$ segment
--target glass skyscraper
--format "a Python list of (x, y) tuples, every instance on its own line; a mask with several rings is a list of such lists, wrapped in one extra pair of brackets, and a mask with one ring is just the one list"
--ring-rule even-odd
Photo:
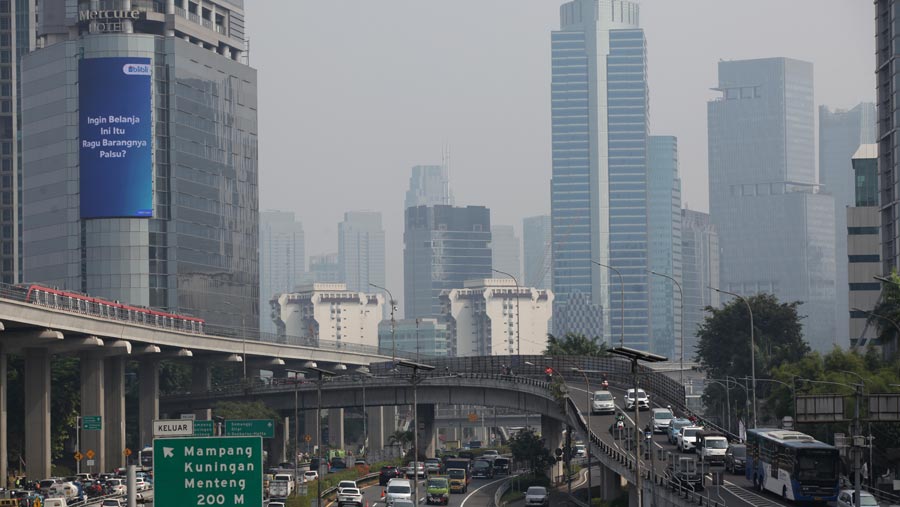
[(409, 183), (409, 187), (406, 193), (404, 209), (424, 205), (428, 206), (439, 205), (453, 205), (454, 201), (449, 180), (449, 168), (445, 165), (419, 165), (412, 167)]
[[(626, 345), (647, 350), (650, 345), (650, 310), (648, 276), (647, 156), (646, 149), (649, 113), (645, 37), (639, 26), (639, 6), (634, 2), (623, 0), (573, 0), (560, 7), (560, 30), (551, 33), (552, 69), (551, 95), (552, 141), (551, 205), (553, 258), (553, 290), (557, 297), (553, 320), (555, 333), (576, 332), (592, 337), (601, 335), (608, 343), (623, 334)], [(622, 302), (619, 281), (610, 270), (594, 265), (592, 260), (617, 268), (624, 277), (625, 298)], [(589, 329), (582, 326), (602, 314), (603, 329)], [(620, 309), (624, 306), (624, 323)]]
[(847, 258), (848, 252), (847, 221), (847, 208), (855, 206), (854, 197), (854, 174), (852, 168), (851, 159), (861, 144), (870, 144), (875, 142), (875, 103), (861, 103), (849, 110), (831, 110), (826, 106), (819, 106), (819, 180), (825, 191), (833, 196), (834, 202), (836, 278), (835, 277), (836, 297), (836, 342), (844, 348), (848, 347), (851, 339), (849, 317), (847, 308), (849, 295)]
[[(204, 318), (210, 325), (256, 328), (259, 322), (257, 116), (257, 71), (246, 64), (242, 0), (212, 0), (199, 3), (158, 0), (102, 2), (103, 23), (81, 13), (98, 8), (98, 2), (51, 0), (42, 3), (40, 34), (44, 47), (25, 56), (22, 63), (23, 205), (24, 281), (49, 284), (102, 297)], [(146, 99), (153, 110), (149, 148), (152, 152), (152, 217), (81, 217), (80, 181), (86, 168), (80, 162), (79, 96), (79, 66), (88, 59), (145, 58), (150, 64), (135, 71), (150, 76), (151, 90)], [(127, 19), (110, 19), (125, 14)]]
[(878, 155), (878, 169), (880, 176), (881, 231), (883, 274), (889, 273), (893, 270), (900, 270), (900, 190), (900, 134), (897, 129), (900, 125), (900, 60), (900, 16), (895, 15), (900, 5), (899, 0), (876, 0), (876, 78), (878, 121), (877, 133)]
[(551, 288), (552, 253), (551, 248), (551, 217), (546, 215), (523, 218), (523, 249), (524, 267), (523, 286), (544, 289)]
[(681, 233), (682, 241), (682, 288), (684, 295), (684, 353), (686, 361), (694, 359), (697, 342), (697, 332), (705, 317), (705, 306), (719, 307), (720, 295), (708, 287), (720, 287), (719, 242), (717, 233), (708, 214), (683, 208)]
[(346, 284), (349, 291), (370, 293), (378, 291), (368, 284), (375, 284), (381, 286), (385, 286), (385, 233), (382, 226), (382, 216), (380, 212), (368, 211), (351, 211), (345, 213), (343, 221), (339, 223), (338, 231), (340, 275), (340, 279)]
[(305, 271), (305, 237), (302, 223), (295, 220), (294, 212), (274, 211), (262, 211), (260, 215), (259, 247), (260, 293), (260, 330), (264, 332), (275, 333), (276, 327), (272, 317), (271, 303), (273, 296), (294, 291), (303, 282)]
[[(651, 270), (671, 276), (682, 283), (681, 192), (681, 181), (679, 176), (677, 138), (673, 136), (650, 136), (648, 144), (649, 208), (649, 262)], [(651, 314), (652, 337), (651, 352), (671, 358), (680, 356), (681, 305), (679, 291), (670, 280), (654, 275), (651, 279)]]
[[(490, 246), (492, 255), (492, 267), (510, 274), (516, 279), (521, 287), (525, 287), (524, 281), (520, 275), (521, 266), (520, 259), (520, 253), (521, 245), (520, 238), (516, 236), (514, 227), (510, 225), (493, 225), (491, 231), (492, 233)], [(495, 273), (493, 276), (501, 276)]]
[(457, 207), (446, 205), (418, 206), (406, 209), (404, 240), (404, 314), (406, 319), (429, 317), (438, 318), (441, 314), (441, 304), (439, 298), (441, 291), (464, 287), (465, 281), (492, 277), (491, 233), (490, 210), (482, 206)]
[(784, 58), (763, 59), (719, 62), (719, 98), (708, 103), (710, 214), (719, 234), (721, 253), (721, 280), (723, 288), (747, 296), (763, 291), (776, 295), (782, 302), (803, 301), (798, 313), (807, 317), (802, 320), (805, 338), (814, 350), (831, 350), (835, 342), (835, 256), (834, 199), (822, 192), (816, 182), (814, 135), (813, 69), (812, 63)]

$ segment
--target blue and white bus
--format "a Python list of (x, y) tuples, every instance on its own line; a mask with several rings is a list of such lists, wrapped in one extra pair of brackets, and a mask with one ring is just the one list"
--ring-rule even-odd
[(746, 478), (751, 481), (759, 491), (770, 491), (785, 499), (801, 502), (818, 502), (822, 503), (836, 500), (839, 488), (840, 456), (837, 448), (819, 441), (808, 435), (796, 431), (777, 429), (747, 429), (747, 447)]

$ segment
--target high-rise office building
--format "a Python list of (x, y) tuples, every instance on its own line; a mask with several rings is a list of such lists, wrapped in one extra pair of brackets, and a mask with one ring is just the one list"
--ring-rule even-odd
[[(624, 334), (625, 345), (647, 350), (650, 339), (649, 311), (646, 147), (649, 109), (647, 79), (646, 41), (639, 24), (639, 5), (629, 0), (573, 0), (560, 7), (560, 30), (551, 33), (552, 63), (551, 95), (552, 151), (551, 206), (553, 247), (554, 330), (558, 335), (569, 331), (597, 337), (602, 330), (573, 327), (575, 322), (590, 323), (595, 315), (603, 315), (602, 335), (607, 342)], [(620, 282), (611, 270), (595, 265), (594, 261), (619, 269), (624, 279), (625, 301), (621, 300)], [(577, 302), (582, 308), (570, 307)]]
[(380, 212), (366, 211), (351, 211), (345, 213), (343, 221), (339, 223), (338, 232), (338, 239), (339, 245), (338, 260), (340, 267), (340, 278), (347, 286), (348, 290), (359, 292), (369, 292), (376, 291), (370, 284), (385, 286), (385, 235), (382, 225), (382, 216)]
[(319, 283), (343, 283), (341, 276), (341, 270), (338, 253), (326, 253), (324, 254), (311, 255), (309, 258), (309, 270), (304, 278), (304, 284)]
[(517, 286), (510, 278), (470, 279), (463, 287), (445, 291), (441, 294), (442, 322), (447, 322), (457, 356), (492, 355), (538, 355), (546, 351), (547, 337), (552, 310), (553, 295), (551, 291)]
[(897, 70), (900, 63), (900, 20), (895, 14), (900, 5), (899, 0), (876, 0), (876, 67), (877, 112), (878, 173), (880, 177), (881, 230), (883, 274), (889, 273), (893, 270), (900, 270), (900, 198), (900, 155), (898, 145), (900, 141), (900, 116), (897, 111), (900, 107), (900, 75)]
[(819, 180), (825, 191), (833, 196), (834, 202), (836, 276), (835, 281), (836, 303), (835, 315), (836, 343), (844, 348), (849, 346), (851, 338), (847, 308), (848, 298), (848, 265), (844, 261), (848, 256), (847, 219), (847, 209), (855, 206), (854, 186), (854, 175), (851, 165), (851, 159), (861, 144), (870, 144), (875, 142), (875, 128), (876, 124), (874, 103), (861, 103), (849, 110), (831, 110), (826, 106), (819, 106)]
[(407, 207), (405, 214), (404, 247), (404, 289), (405, 299), (404, 314), (407, 319), (441, 316), (441, 307), (439, 297), (443, 291), (462, 287), (467, 280), (491, 277), (492, 256), (490, 248), (491, 236), (490, 210), (482, 206), (455, 207), (446, 205)]
[(453, 205), (454, 201), (449, 180), (449, 165), (422, 165), (412, 167), (409, 185), (406, 195), (404, 209), (418, 206)]
[(806, 341), (815, 350), (830, 350), (835, 342), (835, 258), (834, 199), (822, 192), (816, 182), (814, 135), (813, 69), (812, 63), (784, 58), (718, 62), (720, 97), (708, 103), (710, 215), (719, 235), (722, 288), (746, 296), (761, 292), (772, 293), (782, 301), (803, 301), (800, 311)]
[[(707, 306), (718, 307), (720, 303), (720, 295), (709, 287), (720, 287), (719, 242), (715, 226), (711, 223), (709, 214), (683, 209), (681, 234), (682, 244), (682, 288), (684, 295), (683, 348), (685, 359), (694, 359), (697, 342), (697, 331), (705, 319), (705, 310)], [(681, 349), (678, 353), (680, 359)]]
[(453, 345), (447, 323), (434, 318), (421, 318), (419, 319), (400, 319), (395, 322), (393, 332), (390, 320), (382, 320), (378, 327), (379, 353), (386, 356), (392, 356), (395, 351), (401, 356), (418, 358), (453, 357)]
[(877, 144), (864, 144), (859, 146), (852, 158), (852, 166), (855, 177), (853, 186), (854, 204), (845, 210), (847, 227), (844, 232), (847, 242), (847, 256), (843, 262), (847, 263), (848, 279), (848, 300), (840, 310), (842, 314), (849, 315), (849, 345), (863, 349), (878, 335), (877, 328), (882, 327), (885, 322), (877, 322), (877, 326), (870, 323), (870, 316), (867, 312), (875, 308), (881, 296), (881, 283), (872, 277), (882, 275), (879, 219), (878, 166)]
[[(650, 136), (648, 142), (648, 187), (649, 264), (651, 270), (670, 276), (682, 283), (681, 196), (681, 181), (679, 176), (677, 138), (673, 136)], [(652, 352), (671, 358), (680, 353), (681, 319), (679, 291), (671, 280), (655, 275), (650, 279), (652, 343), (650, 348)]]
[(551, 215), (540, 215), (523, 219), (523, 257), (524, 261), (523, 286), (547, 289), (551, 288), (552, 260), (551, 237)]
[(520, 286), (524, 286), (524, 282), (520, 275), (521, 266), (520, 261), (520, 255), (521, 245), (520, 238), (516, 235), (514, 227), (510, 225), (494, 225), (491, 229), (492, 236), (490, 245), (492, 256), (492, 268), (511, 274), (517, 280)]
[(15, 283), (21, 279), (22, 259), (22, 234), (21, 221), (22, 189), (21, 96), (22, 57), (36, 47), (37, 2), (33, 0), (19, 0), (0, 3), (0, 37), (4, 42), (0, 47), (0, 148), (0, 234), (0, 282), (10, 284)]
[(160, 0), (95, 2), (63, 0), (42, 1), (39, 32), (42, 47), (22, 59), (23, 213), (24, 281), (45, 283), (108, 298), (200, 317), (213, 325), (257, 327), (259, 321), (257, 121), (257, 71), (246, 64), (243, 4), (242, 0), (209, 0), (198, 3)]
[(275, 296), (295, 290), (303, 282), (305, 270), (305, 251), (303, 224), (297, 221), (293, 212), (275, 211), (260, 211), (259, 248), (260, 293), (260, 332), (275, 333), (276, 329), (272, 316), (271, 301)]
[(299, 288), (296, 292), (282, 294), (274, 300), (273, 308), (280, 342), (284, 343), (317, 346), (321, 341), (334, 342), (337, 346), (360, 345), (376, 348), (378, 344), (378, 328), (382, 318), (384, 299), (381, 294), (350, 291), (344, 283), (316, 283)]

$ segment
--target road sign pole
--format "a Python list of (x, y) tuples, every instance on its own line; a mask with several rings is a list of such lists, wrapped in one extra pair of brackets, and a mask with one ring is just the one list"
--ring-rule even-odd
[[(76, 416), (76, 452), (80, 454), (80, 437), (82, 421), (80, 416)], [(76, 459), (76, 473), (80, 475), (80, 459)]]

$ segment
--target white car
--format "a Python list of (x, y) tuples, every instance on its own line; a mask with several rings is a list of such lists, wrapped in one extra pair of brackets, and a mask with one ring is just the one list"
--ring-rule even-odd
[(337, 502), (339, 507), (346, 505), (353, 505), (358, 507), (363, 504), (363, 495), (359, 489), (350, 487), (346, 487), (339, 490), (337, 497)]
[(695, 448), (697, 437), (697, 433), (703, 430), (703, 428), (698, 426), (689, 426), (681, 429), (679, 433), (677, 446), (680, 451), (685, 452), (696, 450)]
[[(837, 507), (854, 507), (853, 500), (854, 490), (841, 490), (836, 503)], [(861, 490), (860, 495), (860, 507), (878, 507), (878, 503), (874, 496), (867, 492)]]
[(313, 481), (318, 480), (318, 472), (313, 470), (308, 470), (303, 473), (303, 482), (309, 482)]
[(143, 491), (149, 488), (150, 486), (149, 482), (145, 479), (142, 477), (136, 477), (135, 480), (136, 491)]
[(412, 503), (412, 485), (410, 481), (406, 479), (395, 478), (390, 480), (387, 485), (384, 498), (386, 506), (393, 506), (396, 501), (401, 500), (406, 500)]
[(525, 497), (525, 503), (526, 507), (536, 506), (541, 507), (549, 507), (549, 497), (547, 489), (545, 487), (537, 486), (532, 486), (527, 489)]
[(339, 495), (341, 491), (346, 488), (358, 489), (358, 485), (355, 481), (347, 480), (343, 480), (345, 481), (340, 481), (337, 486), (338, 492)]
[[(639, 410), (647, 410), (650, 408), (649, 401), (649, 397), (643, 389), (638, 389), (637, 394), (637, 405)], [(627, 411), (634, 410), (635, 401), (634, 388), (627, 390), (625, 398), (625, 410)]]
[(614, 413), (616, 409), (613, 395), (608, 391), (600, 390), (594, 392), (592, 398), (592, 406), (591, 408), (592, 414), (607, 413)]

